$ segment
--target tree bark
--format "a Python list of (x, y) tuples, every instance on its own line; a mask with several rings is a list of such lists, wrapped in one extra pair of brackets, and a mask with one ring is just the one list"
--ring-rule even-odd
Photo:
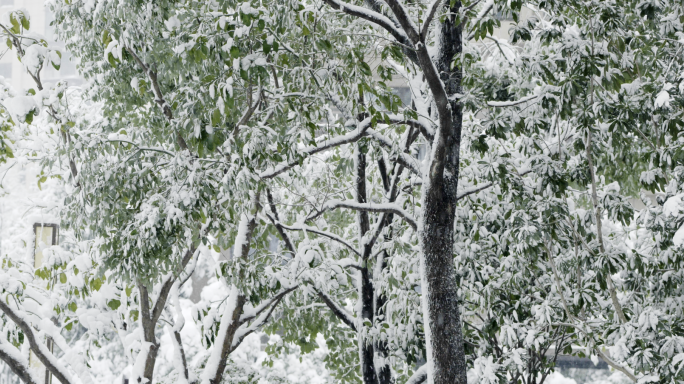
[[(374, 290), (371, 273), (368, 267), (368, 260), (372, 249), (369, 244), (364, 244), (363, 237), (370, 229), (370, 220), (368, 211), (357, 210), (359, 229), (359, 246), (362, 250), (362, 257), (363, 259), (359, 273), (360, 278), (359, 297), (361, 304), (360, 324), (358, 326), (358, 342), (361, 364), (361, 371), (364, 384), (377, 384), (377, 377), (374, 362), (374, 347), (372, 342), (368, 338), (367, 331), (368, 327), (364, 324), (366, 320), (370, 321), (372, 325), (374, 318)], [(366, 178), (366, 172), (367, 162), (366, 155), (363, 151), (360, 144), (356, 143), (356, 181), (357, 203), (367, 203)], [(363, 115), (359, 115), (359, 120), (363, 119)]]
[(457, 18), (461, 4), (457, 2), (448, 10), (448, 16), (441, 25), (439, 48), (436, 66), (448, 97), (451, 116), (440, 116), (440, 120), (451, 119), (449, 126), (441, 125), (440, 129), (448, 128), (448, 132), (438, 132), (444, 141), (439, 144), (436, 136), (433, 145), (443, 145), (442, 151), (435, 150), (430, 169), (429, 182), (424, 192), (424, 199), (421, 238), (423, 253), (421, 259), (424, 315), (425, 319), (428, 362), (431, 366), (428, 381), (435, 384), (466, 384), (466, 367), (453, 258), (453, 240), (459, 169), (462, 116), (462, 108), (455, 96), (461, 92), (461, 68), (451, 66), (454, 57), (462, 52), (462, 30)]

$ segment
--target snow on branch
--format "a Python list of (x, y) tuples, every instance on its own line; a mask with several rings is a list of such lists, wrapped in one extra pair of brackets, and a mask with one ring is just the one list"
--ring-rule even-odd
[(114, 137), (114, 135), (110, 135), (106, 142), (116, 143), (118, 142), (133, 145), (139, 151), (149, 151), (161, 153), (171, 156), (175, 154), (162, 148), (150, 147), (142, 147), (135, 143), (125, 139), (118, 137)]
[(535, 99), (539, 96), (537, 95), (531, 95), (518, 100), (512, 101), (503, 101), (505, 102), (497, 101), (489, 101), (488, 100), (487, 105), (491, 107), (506, 107), (515, 106)]
[(265, 301), (258, 306), (252, 309), (245, 309), (239, 319), (240, 324), (243, 324), (254, 319), (261, 314), (266, 310), (271, 307), (273, 307), (289, 293), (293, 291), (299, 287), (296, 284), (295, 286), (282, 290), (271, 298)]
[(392, 213), (402, 217), (414, 230), (417, 230), (417, 222), (412, 216), (398, 205), (391, 203), (361, 203), (351, 200), (342, 201), (338, 200), (332, 200), (324, 205), (324, 210), (330, 210), (338, 208), (345, 208), (362, 211), (385, 213)]
[[(268, 303), (269, 305), (260, 309), (261, 313), (257, 319), (247, 326), (241, 326), (234, 334), (231, 346), (231, 352), (235, 350), (247, 336), (257, 330), (266, 323), (273, 313), (277, 306), (288, 293), (296, 289), (298, 285), (281, 292), (277, 295)], [(247, 320), (243, 322), (241, 317), (238, 323), (245, 324)], [(268, 312), (264, 312), (267, 308)]]
[(8, 317), (21, 329), (29, 343), (31, 349), (36, 356), (59, 381), (60, 383), (67, 384), (75, 383), (67, 369), (49, 350), (45, 344), (39, 341), (34, 329), (31, 325), (23, 311), (17, 308), (12, 308), (9, 300), (7, 301), (0, 299), (0, 310)]
[(413, 375), (409, 378), (406, 384), (419, 384), (423, 383), (427, 381), (428, 370), (427, 369), (427, 363), (416, 370)]
[(0, 360), (4, 361), (11, 370), (16, 375), (26, 384), (39, 384), (37, 379), (29, 367), (29, 363), (20, 352), (19, 350), (5, 340), (4, 338), (0, 337)]
[(343, 308), (336, 303), (328, 296), (325, 293), (314, 287), (313, 289), (324, 302), (337, 317), (354, 331), (358, 331), (355, 324), (355, 318)]
[[(351, 132), (322, 142), (315, 146), (310, 146), (305, 148), (300, 153), (307, 155), (311, 155), (342, 145), (357, 141), (365, 135), (370, 126), (371, 120), (370, 118), (365, 118), (357, 127), (357, 129)], [(263, 179), (269, 179), (275, 177), (299, 164), (299, 161), (291, 161), (291, 162), (279, 164), (272, 169), (260, 173), (259, 177)]]
[(430, 10), (426, 19), (424, 23), (423, 28), (420, 34), (421, 40), (423, 42), (425, 42), (427, 35), (429, 27), (435, 15), (437, 10), (444, 0), (433, 0), (432, 4), (429, 7)]
[[(472, 25), (475, 25), (483, 19), (493, 8), (494, 4), (494, 0), (487, 0), (487, 1), (474, 20), (473, 19)], [(472, 40), (475, 36), (475, 32), (473, 31), (467, 36), (466, 41)]]
[(376, 140), (380, 144), (385, 147), (395, 152), (397, 157), (397, 161), (418, 176), (422, 175), (420, 168), (416, 160), (408, 154), (405, 153), (397, 148), (390, 139), (378, 132), (372, 129), (368, 129), (369, 136)]
[(333, 233), (322, 230), (303, 224), (286, 225), (278, 222), (278, 225), (285, 229), (293, 231), (303, 231), (313, 233), (330, 239), (338, 242), (351, 250), (359, 256), (361, 255), (354, 247), (345, 240), (339, 236)]
[(397, 41), (397, 42), (410, 48), (413, 44), (405, 32), (395, 27), (391, 20), (386, 16), (363, 7), (357, 6), (337, 0), (322, 0), (327, 4), (334, 9), (339, 10), (349, 15), (358, 17), (377, 25), (389, 32)]
[(494, 184), (493, 182), (489, 182), (475, 187), (469, 188), (467, 189), (458, 194), (456, 200), (458, 201), (467, 196), (481, 191), (490, 187)]

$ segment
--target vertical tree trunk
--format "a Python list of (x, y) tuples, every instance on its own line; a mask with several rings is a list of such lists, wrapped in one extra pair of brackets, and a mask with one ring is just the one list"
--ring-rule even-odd
[[(389, 351), (387, 343), (388, 342), (377, 339), (379, 340), (375, 340), (374, 346), (375, 352), (379, 358), (383, 359), (382, 363), (376, 366), (377, 374), (378, 384), (391, 384), (393, 383), (389, 361), (385, 360), (389, 357)], [(381, 310), (386, 302), (386, 297), (383, 293), (378, 295), (376, 291), (374, 307), (374, 320), (382, 316)], [(387, 256), (387, 252), (383, 251), (376, 262), (376, 272), (378, 272), (374, 278), (380, 278), (380, 272), (386, 268), (387, 268), (387, 264), (386, 260)]]
[(450, 131), (445, 133), (446, 142), (443, 172), (431, 172), (428, 186), (424, 192), (423, 219), (421, 237), (423, 253), (421, 262), (423, 291), (423, 298), (429, 370), (428, 382), (438, 384), (466, 384), (466, 368), (453, 259), (453, 246), (454, 226), (458, 181), (462, 117), (462, 109), (455, 97), (461, 89), (461, 68), (450, 67), (454, 57), (462, 52), (462, 32), (457, 17), (461, 4), (457, 1), (449, 10), (448, 16), (441, 25), (439, 48), (436, 66), (449, 98), (451, 117)]
[(142, 282), (138, 282), (140, 297), (141, 318), (143, 331), (143, 335), (145, 342), (150, 343), (149, 351), (147, 353), (144, 369), (143, 378), (137, 378), (139, 383), (140, 383), (144, 377), (147, 383), (153, 383), (153, 376), (159, 344), (157, 343), (154, 331), (155, 331), (156, 322), (152, 319), (151, 305), (150, 305), (148, 289)]
[[(368, 268), (368, 261), (371, 251), (370, 247), (363, 242), (363, 237), (370, 229), (370, 221), (368, 212), (364, 211), (358, 211), (359, 239), (359, 247), (362, 247), (361, 252), (363, 259), (359, 273), (360, 280), (359, 293), (359, 299), (361, 302), (361, 311), (360, 318), (361, 322), (358, 326), (358, 339), (362, 376), (364, 384), (377, 384), (377, 377), (374, 364), (374, 347), (367, 334), (368, 327), (364, 325), (366, 320), (373, 322), (374, 312), (374, 290), (371, 279), (371, 273)], [(360, 144), (356, 144), (356, 195), (358, 203), (366, 203), (367, 199), (366, 182), (366, 170), (367, 162), (366, 155), (363, 151)], [(363, 116), (359, 114), (359, 119), (362, 120)]]

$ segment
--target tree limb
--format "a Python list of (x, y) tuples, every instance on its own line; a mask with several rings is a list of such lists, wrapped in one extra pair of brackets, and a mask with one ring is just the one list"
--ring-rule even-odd
[(0, 310), (16, 324), (21, 329), (29, 343), (31, 349), (36, 356), (54, 376), (58, 380), (62, 383), (67, 384), (75, 383), (68, 371), (49, 350), (47, 346), (37, 340), (33, 327), (28, 322), (20, 310), (14, 310), (7, 304), (5, 300), (0, 299)]
[(340, 208), (345, 208), (362, 211), (373, 212), (386, 212), (395, 214), (402, 217), (414, 230), (417, 230), (417, 222), (411, 215), (396, 204), (388, 203), (381, 204), (367, 203), (360, 203), (350, 200), (347, 201), (333, 200), (325, 204), (324, 209), (329, 210)]
[(357, 330), (354, 317), (350, 314), (344, 309), (336, 304), (331, 298), (317, 288), (313, 287), (313, 289), (324, 302), (336, 316), (344, 323), (356, 332)]
[(428, 380), (427, 379), (428, 374), (427, 367), (427, 363), (416, 370), (413, 375), (409, 378), (406, 384), (419, 384), (423, 383)]
[(26, 384), (39, 384), (37, 379), (33, 374), (29, 366), (29, 362), (23, 356), (18, 349), (0, 337), (0, 360), (4, 361), (11, 370), (16, 375)]

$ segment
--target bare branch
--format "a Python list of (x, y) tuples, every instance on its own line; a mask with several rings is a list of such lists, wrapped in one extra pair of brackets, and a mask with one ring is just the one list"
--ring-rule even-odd
[(284, 229), (280, 221), (278, 213), (274, 202), (273, 197), (269, 188), (266, 189), (267, 196), (267, 200), (274, 217), (267, 215), (267, 216), (271, 221), (278, 231), (281, 237), (285, 243), (286, 247), (293, 255), (296, 254), (296, 251), (293, 244)]
[[(156, 98), (155, 102), (161, 107), (164, 114), (169, 121), (173, 120), (173, 114), (171, 107), (165, 99), (159, 85), (157, 74), (156, 72), (151, 70), (138, 56), (131, 47), (125, 46), (126, 50), (132, 55), (137, 63), (143, 70), (150, 80), (153, 86), (153, 90)], [(181, 134), (177, 130), (176, 135), (176, 142), (182, 150), (189, 150), (187, 144)]]
[(422, 176), (422, 172), (420, 171), (420, 167), (415, 159), (408, 154), (398, 149), (391, 140), (380, 133), (372, 129), (368, 129), (368, 133), (370, 137), (374, 139), (382, 146), (386, 148), (391, 150), (396, 156), (396, 161), (405, 167), (418, 176)]
[[(494, 0), (488, 0), (486, 4), (485, 4), (483, 8), (477, 16), (473, 23), (476, 23), (483, 19), (493, 8), (494, 4)], [(466, 40), (468, 41), (473, 39), (475, 35), (475, 32), (471, 32), (467, 37)]]
[(359, 256), (362, 255), (350, 244), (347, 241), (333, 233), (317, 229), (317, 228), (302, 224), (286, 225), (278, 222), (278, 225), (285, 229), (295, 231), (303, 231), (312, 233), (317, 234), (338, 242), (351, 250)]

